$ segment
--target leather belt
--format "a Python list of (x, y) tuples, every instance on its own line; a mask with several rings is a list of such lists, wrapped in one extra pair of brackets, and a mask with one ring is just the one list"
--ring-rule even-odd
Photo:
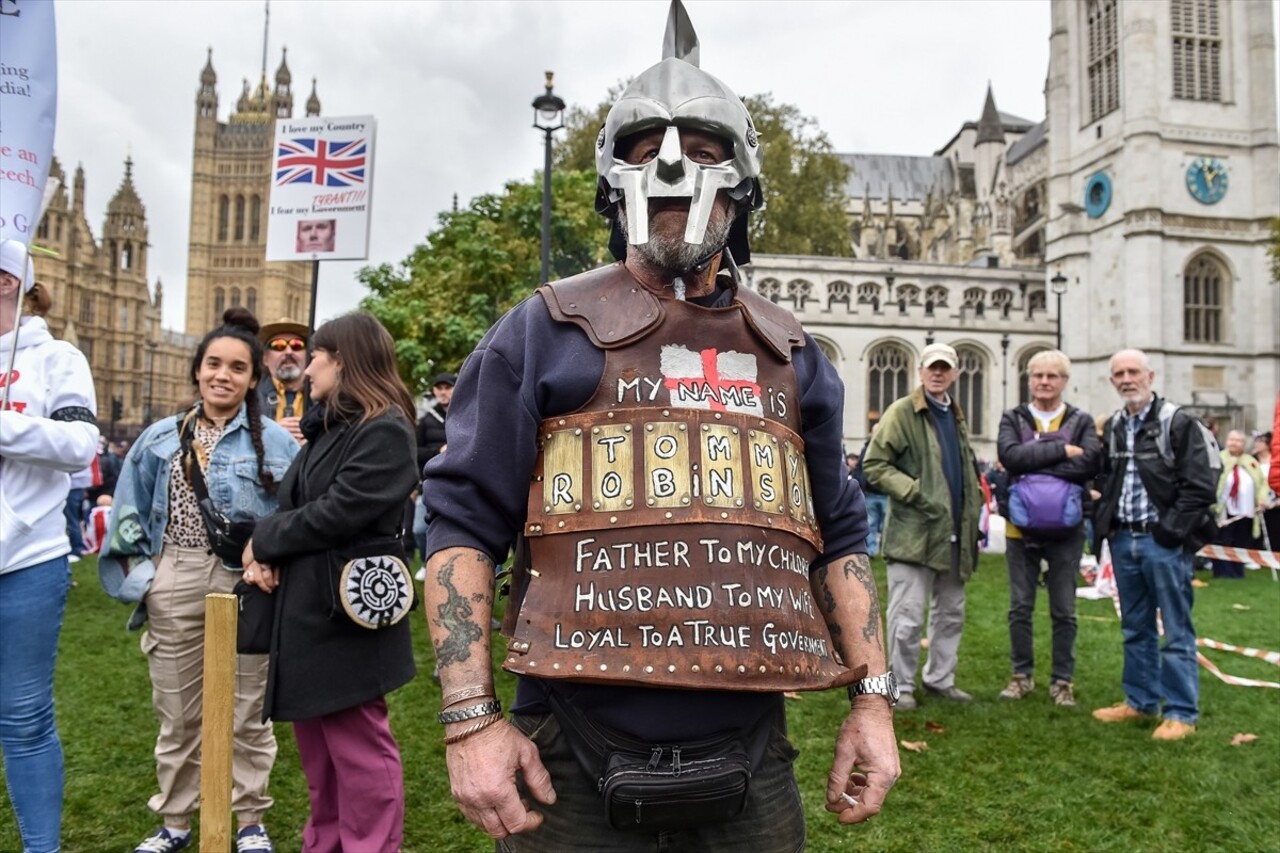
[(1117, 529), (1140, 534), (1151, 534), (1156, 526), (1156, 522), (1144, 521), (1136, 522), (1118, 522)]

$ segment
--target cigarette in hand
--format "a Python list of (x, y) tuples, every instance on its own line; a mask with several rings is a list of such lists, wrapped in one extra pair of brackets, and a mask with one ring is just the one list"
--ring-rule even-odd
[(859, 805), (859, 801), (854, 797), (847, 793), (842, 793), (841, 798), (851, 806), (855, 807)]

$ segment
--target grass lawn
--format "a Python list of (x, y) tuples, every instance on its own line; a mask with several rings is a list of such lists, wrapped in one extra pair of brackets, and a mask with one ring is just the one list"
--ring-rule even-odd
[[(1159, 744), (1150, 741), (1151, 725), (1101, 725), (1089, 718), (1090, 709), (1120, 701), (1121, 639), (1111, 602), (1080, 601), (1076, 710), (1055, 709), (1044, 684), (1022, 702), (1004, 703), (995, 698), (1008, 679), (1007, 584), (1002, 557), (986, 557), (970, 588), (958, 683), (977, 697), (970, 707), (934, 700), (896, 717), (899, 739), (927, 742), (927, 752), (902, 752), (903, 774), (882, 815), (863, 827), (841, 828), (821, 809), (835, 732), (847, 706), (841, 690), (788, 703), (792, 739), (802, 754), (796, 766), (809, 819), (809, 850), (826, 851), (1260, 851), (1280, 849), (1280, 690), (1227, 686), (1203, 670), (1200, 732), (1181, 743)], [(123, 631), (128, 609), (101, 594), (93, 560), (78, 563), (62, 635), (57, 684), (58, 715), (68, 763), (63, 848), (68, 853), (127, 851), (158, 823), (145, 805), (155, 788), (152, 754), (155, 732), (146, 667), (135, 635)], [(405, 851), (491, 851), (485, 837), (462, 821), (449, 796), (439, 727), (434, 721), (440, 693), (428, 676), (433, 660), (421, 614), (413, 616), (420, 677), (391, 697), (393, 724), (404, 754), (408, 800)], [(1280, 588), (1265, 571), (1249, 572), (1243, 581), (1215, 581), (1198, 593), (1195, 614), (1200, 635), (1242, 646), (1280, 650)], [(270, 786), (277, 803), (267, 817), (281, 851), (298, 850), (308, 801), (290, 726), (278, 725), (279, 756)], [(1212, 650), (1207, 653), (1227, 673), (1280, 682), (1280, 670), (1261, 661)], [(1036, 612), (1038, 676), (1047, 677), (1049, 620), (1043, 595)], [(21, 846), (7, 799), (0, 790), (0, 851), (19, 851)], [(513, 679), (503, 674), (497, 683), (505, 704), (512, 698)], [(1257, 734), (1253, 743), (1230, 746), (1236, 733)]]

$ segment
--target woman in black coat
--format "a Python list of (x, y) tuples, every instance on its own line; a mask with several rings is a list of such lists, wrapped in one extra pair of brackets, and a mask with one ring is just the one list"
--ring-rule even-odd
[[(294, 722), (296, 739), (311, 798), (311, 815), (303, 834), (304, 851), (399, 850), (403, 828), (404, 798), (400, 754), (389, 726), (385, 695), (411, 680), (415, 673), (408, 619), (378, 629), (357, 624), (340, 599), (339, 572), (353, 557), (402, 556), (399, 539), (404, 502), (417, 481), (412, 399), (397, 375), (392, 338), (372, 316), (355, 312), (322, 325), (311, 339), (313, 353), (307, 371), (314, 406), (300, 424), (307, 441), (281, 483), (279, 512), (259, 522), (244, 555), (244, 579), (275, 595), (276, 606), (264, 716)], [(398, 590), (411, 595), (411, 583)]]

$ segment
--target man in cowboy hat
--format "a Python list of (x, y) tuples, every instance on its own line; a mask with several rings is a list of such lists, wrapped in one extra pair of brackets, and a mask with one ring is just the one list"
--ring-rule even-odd
[(264, 365), (272, 381), (259, 383), (259, 395), (262, 413), (281, 424), (301, 443), (303, 439), (299, 424), (306, 405), (304, 389), (304, 372), (308, 362), (307, 343), (309, 332), (307, 326), (287, 318), (282, 318), (276, 322), (263, 325), (259, 332), (259, 339), (264, 343)]

